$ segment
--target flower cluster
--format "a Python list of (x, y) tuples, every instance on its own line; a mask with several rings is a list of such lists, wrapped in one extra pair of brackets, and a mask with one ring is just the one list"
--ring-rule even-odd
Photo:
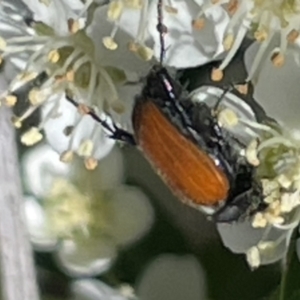
[(26, 189), (25, 206), (26, 218), (31, 240), (35, 248), (40, 251), (54, 252), (54, 256), (62, 270), (73, 276), (92, 276), (103, 273), (110, 267), (117, 255), (117, 250), (136, 241), (149, 230), (153, 221), (153, 211), (146, 196), (137, 188), (122, 184), (123, 172), (122, 156), (116, 148), (105, 159), (101, 160), (99, 168), (93, 172), (89, 172), (77, 162), (71, 165), (67, 165), (59, 161), (58, 154), (45, 144), (36, 147), (27, 153), (23, 160), (23, 169)]
[[(3, 65), (5, 79), (10, 82), (0, 96), (1, 103), (11, 107), (21, 105), (25, 110), (13, 118), (13, 123), (18, 129), (35, 112), (41, 112), (36, 124), (21, 135), (21, 142), (29, 147), (41, 141), (44, 134), (51, 146), (57, 151), (62, 162), (72, 162), (76, 155), (83, 157), (86, 169), (96, 169), (98, 163), (113, 151), (114, 141), (109, 138), (112, 122), (130, 130), (131, 126), (130, 116), (133, 103), (142, 86), (142, 80), (151, 68), (161, 57), (161, 42), (158, 30), (157, 0), (112, 0), (106, 3), (101, 1), (57, 0), (40, 1), (36, 0), (10, 1), (2, 0), (0, 4), (0, 61)], [(244, 58), (248, 73), (245, 81), (254, 83), (258, 102), (265, 106), (268, 115), (277, 119), (277, 124), (264, 124), (257, 122), (255, 114), (241, 99), (235, 99), (230, 92), (224, 102), (225, 108), (218, 116), (220, 124), (247, 146), (240, 153), (256, 168), (258, 177), (263, 187), (263, 196), (266, 209), (256, 213), (247, 223), (218, 226), (225, 245), (229, 246), (233, 251), (246, 253), (250, 265), (254, 267), (281, 259), (285, 254), (293, 230), (299, 224), (300, 184), (300, 148), (298, 128), (298, 92), (287, 94), (275, 81), (274, 76), (280, 77), (280, 81), (297, 87), (300, 79), (299, 58), (300, 2), (296, 0), (203, 0), (183, 1), (165, 0), (162, 6), (162, 22), (165, 27), (163, 34), (165, 47), (164, 66), (179, 69), (200, 66), (212, 61), (221, 59), (219, 66), (213, 70), (211, 77), (213, 81), (220, 81), (226, 75), (224, 71), (240, 48), (245, 37), (251, 38), (255, 42), (247, 50)], [(68, 212), (70, 197), (73, 202), (72, 207), (81, 212), (80, 218), (76, 213), (68, 216), (68, 225), (57, 223), (54, 227), (66, 238), (65, 234), (80, 231), (84, 233), (87, 227), (97, 227), (94, 222), (96, 218), (91, 212), (95, 209), (80, 190), (64, 180), (58, 180), (43, 198), (49, 199), (48, 218), (53, 218), (59, 212)], [(255, 237), (237, 245), (232, 239), (232, 230), (253, 231)], [(91, 111), (102, 120), (96, 123), (90, 116)], [(289, 110), (282, 99), (296, 104)], [(276, 88), (285, 92), (277, 98)], [(210, 90), (204, 90), (205, 97), (210, 96)], [(102, 223), (101, 230), (110, 232)], [(58, 208), (56, 199), (63, 199)], [(108, 128), (103, 128), (100, 122), (108, 124)]]

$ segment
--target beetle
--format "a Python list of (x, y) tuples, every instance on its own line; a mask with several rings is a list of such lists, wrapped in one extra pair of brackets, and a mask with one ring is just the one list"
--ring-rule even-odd
[[(168, 29), (162, 24), (162, 0), (159, 0), (157, 8), (158, 14), (158, 23), (157, 27), (160, 38), (161, 46), (160, 63), (152, 68), (146, 79), (144, 87), (140, 95), (136, 97), (132, 118), (134, 133), (132, 134), (113, 124), (112, 126), (100, 118), (91, 110), (88, 113), (105, 128), (110, 132), (110, 138), (137, 146), (157, 172), (174, 193), (185, 203), (195, 208), (208, 207), (213, 208), (214, 212), (212, 218), (217, 222), (233, 222), (250, 215), (263, 208), (262, 188), (260, 182), (256, 177), (255, 167), (249, 164), (232, 145), (237, 143), (236, 139), (221, 128), (216, 117), (217, 104), (213, 109), (205, 103), (193, 102), (179, 82), (172, 77), (162, 63), (165, 51), (164, 42), (164, 35)], [(69, 98), (73, 104), (77, 105), (75, 101)]]

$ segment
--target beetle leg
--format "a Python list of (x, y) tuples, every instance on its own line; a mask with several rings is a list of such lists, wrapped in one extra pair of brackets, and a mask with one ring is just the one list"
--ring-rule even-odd
[[(254, 178), (248, 180), (252, 183), (250, 187), (244, 189), (244, 191), (238, 191), (232, 194), (234, 195), (228, 199), (223, 207), (216, 211), (212, 217), (213, 220), (220, 223), (228, 223), (236, 221), (252, 216), (254, 212), (262, 211), (266, 208), (266, 204), (263, 201), (261, 184)], [(237, 189), (239, 189), (242, 182), (245, 178), (236, 183)]]
[[(86, 114), (87, 114), (93, 119), (100, 124), (103, 128), (109, 132), (109, 133), (108, 137), (115, 140), (119, 141), (124, 142), (131, 145), (136, 145), (136, 142), (134, 137), (132, 133), (130, 133), (125, 130), (121, 128), (116, 124), (114, 122), (110, 123), (103, 119), (99, 116), (96, 113), (91, 107), (90, 107), (85, 106)], [(73, 104), (76, 108), (80, 108), (80, 104), (74, 100), (71, 96), (66, 93), (66, 100)]]

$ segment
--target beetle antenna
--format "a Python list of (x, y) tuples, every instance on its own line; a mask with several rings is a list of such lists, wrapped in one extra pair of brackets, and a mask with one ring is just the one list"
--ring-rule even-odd
[(109, 132), (109, 133), (108, 137), (112, 139), (118, 140), (132, 145), (136, 145), (136, 143), (133, 135), (125, 130), (119, 127), (113, 122), (111, 124), (104, 119), (103, 119), (96, 113), (94, 109), (86, 105), (77, 103), (67, 92), (65, 94), (66, 100), (76, 107), (79, 111), (80, 110), (87, 115), (88, 115), (95, 121), (100, 124), (103, 128)]
[(166, 52), (165, 45), (164, 36), (167, 32), (167, 28), (163, 23), (163, 0), (158, 0), (157, 9), (158, 20), (157, 29), (158, 33), (159, 31), (160, 43), (160, 66), (162, 66), (164, 57), (165, 55), (165, 50)]
[(232, 91), (233, 89), (234, 91), (234, 86), (232, 85), (230, 85), (224, 89), (222, 94), (221, 95), (218, 99), (215, 105), (214, 104), (213, 111), (215, 112), (217, 111), (221, 102), (225, 97), (225, 96), (227, 93)]

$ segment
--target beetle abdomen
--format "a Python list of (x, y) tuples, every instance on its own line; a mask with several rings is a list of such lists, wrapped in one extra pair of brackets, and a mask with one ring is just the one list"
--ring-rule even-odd
[(178, 196), (185, 202), (203, 205), (214, 205), (227, 198), (230, 186), (227, 178), (223, 171), (215, 165), (213, 159), (194, 143), (183, 135), (164, 115), (152, 101), (143, 100), (136, 104), (133, 114), (133, 124), (137, 143), (145, 155), (167, 184), (174, 192)]

